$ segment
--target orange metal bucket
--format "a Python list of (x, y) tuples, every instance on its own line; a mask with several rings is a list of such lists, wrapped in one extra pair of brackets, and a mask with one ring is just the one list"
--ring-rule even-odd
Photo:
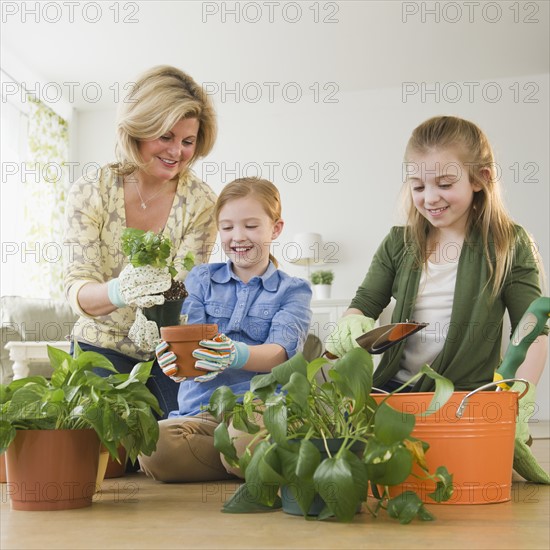
[[(512, 472), (515, 430), (518, 407), (518, 393), (509, 391), (479, 391), (468, 397), (461, 417), (457, 418), (457, 412), (463, 400), (470, 392), (454, 392), (446, 404), (433, 414), (423, 417), (417, 415), (415, 427), (411, 435), (428, 443), (430, 447), (426, 454), (428, 469), (433, 474), (438, 466), (445, 466), (453, 476), (453, 495), (445, 504), (485, 504), (509, 501), (511, 497)], [(418, 415), (427, 411), (434, 393), (405, 393), (390, 396), (387, 403), (400, 412)], [(390, 488), (390, 495), (395, 496), (406, 490), (417, 492), (423, 502), (434, 503), (427, 495), (435, 489), (435, 483), (421, 480), (411, 475), (403, 484)], [(386, 395), (372, 394), (379, 403)], [(421, 475), (421, 470), (412, 470)]]

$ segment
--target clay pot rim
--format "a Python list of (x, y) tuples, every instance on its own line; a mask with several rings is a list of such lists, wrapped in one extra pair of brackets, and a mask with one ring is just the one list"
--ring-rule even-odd
[(218, 331), (218, 326), (215, 324), (192, 324), (188, 325), (178, 325), (161, 327), (160, 331), (162, 339), (168, 342), (185, 342), (194, 340), (198, 341), (207, 337), (214, 336)]

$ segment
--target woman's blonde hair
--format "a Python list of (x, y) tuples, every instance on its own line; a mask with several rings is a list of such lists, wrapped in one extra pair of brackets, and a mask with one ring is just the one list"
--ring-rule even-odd
[[(221, 209), (230, 201), (251, 196), (260, 202), (264, 210), (274, 224), (282, 218), (282, 210), (280, 194), (277, 188), (274, 184), (267, 180), (254, 177), (247, 177), (234, 180), (225, 186), (218, 197), (215, 207), (215, 217), (218, 222)], [(269, 257), (276, 267), (278, 267), (278, 263), (274, 256), (270, 253)]]
[(196, 159), (206, 156), (212, 149), (216, 139), (217, 129), (215, 112), (211, 100), (201, 87), (189, 75), (174, 67), (165, 65), (152, 68), (141, 75), (126, 98), (120, 103), (117, 118), (117, 133), (116, 154), (118, 162), (110, 167), (118, 174), (125, 175), (145, 166), (139, 152), (139, 141), (157, 139), (170, 130), (178, 122), (183, 119), (195, 118), (200, 122), (195, 151), (185, 169), (186, 172)]
[[(438, 116), (429, 119), (414, 129), (406, 147), (405, 158), (406, 163), (410, 161), (410, 154), (414, 152), (423, 154), (434, 150), (453, 149), (468, 170), (470, 183), (479, 185), (480, 190), (474, 193), (473, 201), (468, 216), (466, 229), (467, 235), (474, 229), (478, 229), (481, 233), (484, 252), (489, 268), (489, 281), (493, 298), (498, 295), (512, 264), (515, 245), (515, 236), (514, 223), (504, 207), (493, 152), (487, 137), (481, 129), (472, 122), (452, 116)], [(413, 203), (409, 187), (404, 189), (406, 200), (407, 221), (405, 231), (405, 242), (414, 244), (421, 263), (427, 262), (428, 254), (428, 240), (431, 224), (417, 209)]]

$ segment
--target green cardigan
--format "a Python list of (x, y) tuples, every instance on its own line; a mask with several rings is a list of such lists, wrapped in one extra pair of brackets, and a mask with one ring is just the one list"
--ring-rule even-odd
[[(465, 241), (460, 255), (450, 325), (443, 348), (431, 365), (434, 370), (453, 381), (456, 390), (470, 390), (492, 381), (494, 373), (500, 362), (503, 316), (507, 308), (513, 331), (531, 302), (541, 295), (538, 266), (533, 250), (533, 245), (524, 229), (516, 225), (516, 244), (513, 264), (499, 296), (493, 300), (486, 285), (489, 274), (480, 234), (476, 231)], [(377, 319), (392, 297), (397, 301), (392, 317), (392, 322), (401, 322), (411, 318), (415, 303), (422, 269), (416, 266), (414, 249), (404, 244), (404, 227), (393, 227), (376, 252), (368, 272), (350, 305), (362, 311), (365, 316)], [(385, 352), (374, 376), (374, 385), (381, 387), (399, 371), (405, 340)], [(434, 391), (434, 381), (423, 376), (413, 387), (413, 391)], [(414, 319), (420, 322), (430, 322), (430, 319)]]

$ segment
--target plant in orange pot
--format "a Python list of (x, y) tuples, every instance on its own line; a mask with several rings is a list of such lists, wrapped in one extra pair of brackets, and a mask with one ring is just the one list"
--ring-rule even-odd
[[(74, 356), (58, 349), (48, 346), (48, 355), (54, 372), (49, 380), (39, 375), (13, 381), (8, 385), (0, 385), (0, 453), (6, 452), (7, 478), (13, 508), (17, 510), (54, 510), (85, 507), (91, 505), (95, 491), (101, 443), (113, 457), (118, 458), (118, 449), (121, 445), (133, 462), (140, 453), (149, 455), (155, 450), (159, 434), (158, 423), (154, 413), (163, 414), (156, 399), (145, 384), (150, 375), (152, 362), (138, 363), (129, 374), (119, 374), (110, 361), (98, 353), (81, 350), (76, 342)], [(98, 366), (112, 373), (105, 379), (92, 371)]]

